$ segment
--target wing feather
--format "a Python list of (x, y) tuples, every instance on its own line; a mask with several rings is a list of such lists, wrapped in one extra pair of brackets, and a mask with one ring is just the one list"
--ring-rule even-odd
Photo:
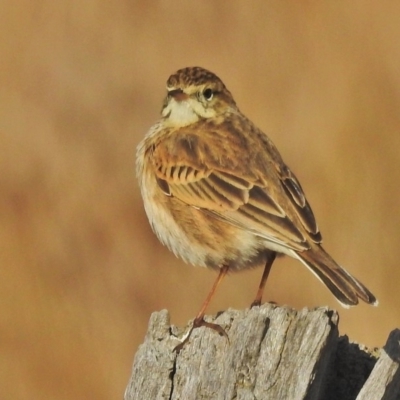
[(238, 188), (237, 185), (232, 184), (228, 181), (224, 179), (221, 175), (219, 176), (213, 172), (209, 177), (208, 180), (214, 189), (214, 190), (218, 192), (222, 195), (236, 204), (237, 204), (237, 209), (241, 205), (247, 203), (249, 200), (249, 190), (247, 189)]
[(301, 222), (306, 230), (308, 231), (314, 242), (320, 243), (322, 240), (322, 238), (313, 213), (309, 204), (306, 198), (302, 188), (299, 182), (291, 170), (286, 166), (284, 166), (283, 171), (282, 183), (285, 190), (292, 203)]
[(249, 204), (264, 211), (268, 213), (276, 216), (285, 217), (285, 213), (278, 203), (274, 201), (274, 200), (268, 193), (266, 189), (259, 186), (256, 186), (251, 189), (250, 194)]
[[(230, 224), (240, 227), (268, 240), (296, 251), (306, 250), (310, 247), (308, 240), (320, 243), (321, 237), (314, 216), (298, 180), (280, 158), (279, 154), (272, 144), (268, 142), (269, 149), (265, 149), (265, 134), (262, 138), (261, 151), (254, 159), (249, 158), (238, 164), (238, 156), (232, 153), (236, 147), (234, 141), (231, 146), (221, 145), (221, 140), (213, 144), (213, 136), (207, 130), (200, 132), (192, 131), (188, 134), (183, 131), (179, 137), (162, 139), (152, 147), (151, 159), (158, 183), (163, 192)], [(231, 132), (226, 131), (226, 137)]]

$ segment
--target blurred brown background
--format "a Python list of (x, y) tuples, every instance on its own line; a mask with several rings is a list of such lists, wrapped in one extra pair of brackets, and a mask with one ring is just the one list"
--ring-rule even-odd
[[(158, 117), (168, 76), (180, 67), (199, 65), (216, 72), (227, 85), (244, 113), (269, 134), (303, 184), (321, 227), (327, 250), (369, 287), (381, 300), (378, 309), (364, 305), (348, 310), (342, 309), (330, 294), (300, 263), (285, 259), (276, 262), (267, 285), (265, 298), (298, 308), (328, 305), (340, 310), (341, 333), (370, 346), (382, 346), (390, 330), (400, 325), (399, 265), (400, 221), (399, 205), (400, 159), (400, 2), (348, 1), (217, 1), (60, 1), (2, 1), (0, 17), (0, 203), (1, 207), (0, 242), (0, 399), (121, 399), (137, 346), (142, 343), (151, 311), (169, 308), (173, 323), (182, 325), (194, 316), (216, 276), (213, 272), (184, 265), (158, 243), (147, 223), (135, 177), (134, 156), (136, 145)], [(262, 271), (258, 270), (228, 277), (215, 297), (209, 314), (229, 307), (246, 308), (253, 300)]]

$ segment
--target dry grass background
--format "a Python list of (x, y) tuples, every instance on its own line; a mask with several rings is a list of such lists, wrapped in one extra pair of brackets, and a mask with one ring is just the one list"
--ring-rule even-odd
[[(194, 316), (216, 276), (212, 272), (184, 265), (159, 244), (147, 224), (134, 174), (134, 148), (158, 116), (168, 75), (183, 66), (201, 65), (217, 73), (225, 81), (243, 111), (272, 137), (289, 165), (299, 177), (316, 214), (329, 252), (371, 288), (382, 302), (377, 309), (363, 305), (349, 310), (340, 309), (342, 333), (370, 346), (382, 346), (390, 330), (400, 325), (399, 265), (398, 252), (400, 240), (399, 186), (400, 180), (400, 3), (388, 1), (300, 1), (201, 1), (53, 1), (2, 1), (0, 19), (0, 205), (1, 209), (0, 240), (0, 399), (119, 399), (123, 394), (137, 346), (143, 339), (150, 312), (168, 307), (174, 323), (182, 324)], [(267, 286), (265, 298), (296, 307), (326, 305), (339, 307), (328, 291), (299, 263), (286, 259), (276, 262)], [(233, 275), (224, 282), (210, 309), (210, 313), (229, 307), (244, 308), (252, 302), (262, 270)]]

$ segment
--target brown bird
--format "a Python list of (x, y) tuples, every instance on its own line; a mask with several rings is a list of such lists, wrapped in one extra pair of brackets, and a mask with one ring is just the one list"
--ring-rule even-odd
[(377, 299), (365, 286), (334, 261), (321, 246), (322, 239), (313, 213), (298, 180), (284, 162), (272, 141), (246, 117), (239, 110), (230, 92), (216, 75), (200, 67), (189, 67), (177, 71), (167, 80), (167, 95), (163, 104), (162, 117), (149, 131), (137, 148), (137, 173), (146, 212), (152, 228), (162, 243), (186, 262), (220, 271), (217, 280), (194, 321), (192, 329), (199, 326), (209, 326), (224, 334), (223, 328), (203, 321), (205, 310), (216, 288), (228, 271), (238, 271), (263, 265), (265, 268), (253, 306), (261, 304), (263, 290), (272, 264), (277, 254), (287, 255), (301, 261), (324, 283), (344, 307), (356, 305), (360, 299), (369, 304), (378, 305)]

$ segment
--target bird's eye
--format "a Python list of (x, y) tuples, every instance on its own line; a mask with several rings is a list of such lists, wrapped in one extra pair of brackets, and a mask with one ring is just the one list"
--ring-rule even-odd
[(209, 101), (213, 98), (213, 94), (214, 94), (212, 90), (213, 89), (207, 88), (209, 89), (205, 89), (203, 93), (204, 98), (208, 101)]

